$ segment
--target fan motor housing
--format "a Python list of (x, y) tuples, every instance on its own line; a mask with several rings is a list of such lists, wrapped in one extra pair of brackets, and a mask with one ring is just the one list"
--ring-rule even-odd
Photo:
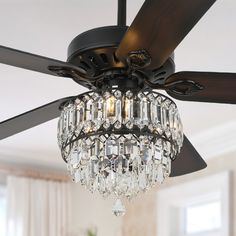
[[(89, 77), (94, 77), (102, 73), (106, 72), (110, 72), (122, 75), (126, 71), (129, 69), (127, 64), (121, 61), (116, 57), (115, 53), (122, 39), (128, 28), (127, 26), (107, 26), (93, 29), (85, 32), (79, 35), (73, 39), (68, 48), (68, 56), (67, 61), (83, 70)], [(173, 53), (171, 56), (162, 67), (150, 70), (146, 68), (135, 68), (136, 72), (140, 73), (146, 76), (150, 82), (156, 82), (161, 83), (170, 75), (174, 73), (175, 70), (174, 57)], [(74, 80), (79, 83), (76, 78)]]

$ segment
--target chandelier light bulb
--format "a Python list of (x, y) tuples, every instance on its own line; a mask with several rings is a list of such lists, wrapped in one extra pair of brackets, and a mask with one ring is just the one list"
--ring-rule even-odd
[(74, 181), (83, 185), (92, 192), (98, 192), (105, 197), (112, 195), (116, 197), (117, 199), (112, 210), (115, 215), (124, 215), (125, 209), (121, 200), (125, 198), (131, 199), (141, 192), (145, 192), (156, 184), (160, 184), (171, 174), (171, 163), (176, 157), (179, 152), (183, 142), (183, 136), (182, 125), (177, 108), (174, 102), (168, 98), (156, 92), (150, 91), (139, 92), (127, 91), (123, 92), (116, 89), (112, 89), (101, 93), (97, 92), (91, 92), (80, 95), (75, 100), (64, 105), (58, 124), (58, 142), (61, 149), (62, 157), (66, 161), (68, 169)]

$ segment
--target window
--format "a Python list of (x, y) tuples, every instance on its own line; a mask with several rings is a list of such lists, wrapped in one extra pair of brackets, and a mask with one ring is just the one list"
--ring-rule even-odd
[(5, 236), (6, 234), (6, 190), (5, 186), (1, 186), (0, 184), (0, 234), (1, 236)]
[(229, 185), (229, 172), (224, 172), (219, 174), (218, 174), (181, 184), (159, 190), (157, 196), (157, 235), (166, 236), (229, 236), (230, 228), (230, 212), (229, 204), (230, 200)]
[(209, 231), (220, 230), (220, 229), (222, 225), (221, 202), (219, 199), (218, 201), (214, 201), (208, 202), (186, 207), (185, 212), (185, 231), (187, 235), (195, 233), (205, 232)]

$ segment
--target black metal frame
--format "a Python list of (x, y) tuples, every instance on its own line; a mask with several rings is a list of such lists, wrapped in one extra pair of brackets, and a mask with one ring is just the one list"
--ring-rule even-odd
[[(95, 132), (85, 133), (81, 131), (80, 135), (73, 134), (73, 136), (69, 138), (61, 148), (62, 159), (67, 163), (67, 161), (64, 155), (63, 154), (62, 149), (67, 149), (68, 147), (70, 151), (71, 150), (73, 143), (81, 139), (90, 138), (88, 137), (97, 136), (107, 136), (106, 138), (110, 137), (112, 135), (116, 135), (121, 136), (130, 134), (137, 138), (140, 136), (148, 136), (152, 137), (152, 141), (154, 141), (158, 139), (161, 139), (168, 142), (172, 145), (177, 146), (177, 143), (173, 142), (173, 140), (165, 136), (158, 133), (153, 133), (146, 127), (142, 129), (141, 129), (136, 126), (131, 130), (122, 125), (123, 126), (119, 129), (115, 129), (112, 125), (109, 129), (102, 128)], [(174, 161), (177, 157), (178, 154), (171, 156), (171, 160)]]
[[(102, 124), (101, 123), (101, 127), (98, 130), (89, 132), (84, 132), (82, 129), (79, 133), (73, 132), (73, 136), (72, 134), (65, 142), (63, 146), (62, 144), (61, 150), (61, 152), (63, 148), (64, 150), (68, 148), (70, 150), (72, 147), (73, 143), (81, 139), (90, 138), (88, 137), (97, 136), (102, 136), (119, 135), (119, 136), (131, 134), (135, 136), (135, 137), (144, 136), (150, 136), (154, 138), (152, 140), (156, 139), (160, 139), (160, 138), (165, 141), (168, 141), (171, 145), (178, 146), (176, 142), (173, 140), (171, 136), (167, 137), (165, 133), (160, 134), (157, 130), (153, 131), (150, 130), (148, 126), (144, 126), (143, 128), (138, 127), (137, 125), (133, 125), (132, 129), (128, 128), (127, 128), (125, 124), (122, 124), (120, 128), (116, 128), (115, 125), (116, 123), (113, 124), (111, 124), (109, 128), (104, 128)], [(81, 100), (86, 96), (89, 96), (91, 100), (92, 98), (91, 94), (92, 92), (91, 91), (80, 94), (75, 98), (75, 96), (74, 98), (66, 102), (61, 106), (61, 110), (65, 107), (66, 107), (77, 98)], [(173, 100), (166, 96), (157, 92), (153, 91), (150, 92), (153, 94), (157, 94), (157, 95), (169, 100), (176, 106), (175, 102)], [(110, 87), (106, 89), (107, 92), (111, 92), (115, 90), (117, 90)], [(97, 90), (93, 92), (101, 94), (104, 93), (104, 90)], [(67, 162), (66, 158), (64, 156), (62, 151), (62, 157), (65, 162)], [(175, 160), (177, 156), (175, 155), (171, 158), (173, 162)], [(132, 92), (140, 92), (137, 90), (132, 90)]]

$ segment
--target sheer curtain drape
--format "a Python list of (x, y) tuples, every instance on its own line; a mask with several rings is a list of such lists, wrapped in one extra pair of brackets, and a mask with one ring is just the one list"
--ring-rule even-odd
[(7, 236), (64, 236), (68, 235), (68, 231), (69, 219), (68, 220), (69, 212), (69, 207), (70, 187), (69, 183), (40, 180), (28, 178), (9, 176), (7, 180), (7, 192), (8, 198), (7, 203), (8, 207), (7, 212)]

